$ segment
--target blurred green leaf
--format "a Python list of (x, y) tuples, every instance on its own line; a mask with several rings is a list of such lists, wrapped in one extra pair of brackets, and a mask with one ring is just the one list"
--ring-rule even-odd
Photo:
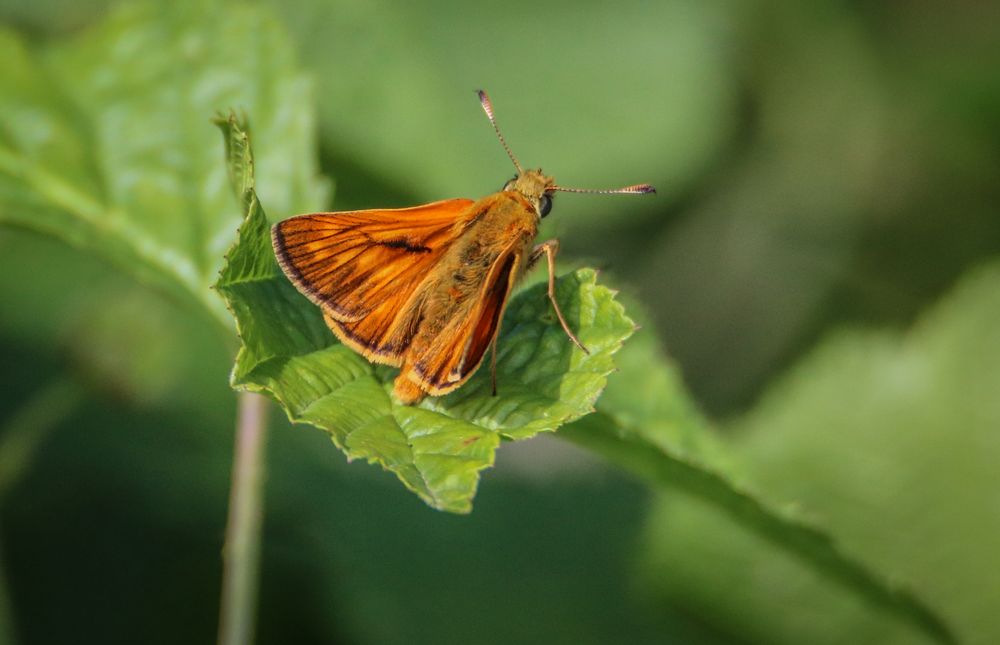
[(753, 120), (745, 134), (748, 144), (735, 150), (683, 220), (661, 234), (656, 243), (640, 254), (639, 280), (658, 295), (648, 299), (667, 341), (687, 371), (688, 380), (701, 401), (716, 414), (728, 414), (736, 404), (748, 405), (766, 379), (815, 327), (817, 314), (828, 303), (831, 290), (843, 279), (869, 214), (866, 207), (880, 199), (894, 182), (884, 164), (893, 115), (889, 110), (890, 91), (878, 65), (877, 51), (865, 39), (866, 31), (849, 12), (827, 10), (824, 3), (763, 3), (765, 7), (740, 6), (745, 15), (761, 13), (766, 19), (738, 21), (752, 53), (741, 61), (748, 80), (748, 104), (753, 106)]
[(0, 56), (5, 62), (0, 71), (0, 222), (38, 230), (101, 254), (140, 279), (199, 302), (225, 324), (229, 324), (221, 302), (208, 291), (239, 221), (209, 121), (214, 111), (236, 107), (254, 112), (261, 158), (259, 172), (275, 211), (288, 213), (323, 203), (325, 191), (315, 179), (311, 112), (301, 106), (308, 103), (309, 84), (294, 68), (292, 50), (282, 30), (257, 9), (186, 0), (174, 3), (138, 3), (122, 6), (105, 23), (75, 39), (36, 51), (14, 33), (0, 30)]
[[(56, 238), (35, 232), (4, 227), (0, 226), (0, 256), (10, 270), (0, 271), (0, 298), (5, 304), (0, 310), (0, 328), (5, 336), (15, 339), (23, 347), (52, 348), (54, 338), (67, 332), (67, 327), (76, 321), (80, 310), (89, 306), (98, 306), (93, 293), (115, 291), (135, 282), (115, 272), (108, 264), (97, 257), (68, 246)], [(80, 289), (79, 285), (86, 285), (88, 289)]]
[[(735, 121), (736, 97), (729, 84), (733, 75), (729, 52), (718, 37), (728, 29), (726, 11), (716, 3), (681, 0), (653, 3), (631, 0), (615, 3), (541, 3), (530, 0), (512, 0), (490, 11), (460, 0), (428, 3), (385, 0), (361, 3), (332, 3), (317, 0), (274, 3), (300, 44), (307, 67), (316, 73), (324, 149), (334, 162), (361, 165), (382, 180), (420, 198), (478, 197), (498, 189), (513, 171), (476, 102), (475, 89), (489, 90), (507, 139), (525, 167), (543, 167), (565, 185), (599, 187), (654, 182), (664, 197), (683, 190), (724, 143)], [(634, 201), (565, 196), (575, 226), (600, 225), (613, 210), (635, 212)], [(652, 218), (651, 201), (639, 206)]]
[(335, 444), (349, 456), (382, 465), (432, 507), (453, 512), (469, 512), (481, 470), (491, 465), (501, 438), (524, 439), (545, 431), (551, 431), (590, 412), (613, 367), (611, 358), (635, 327), (609, 289), (597, 285), (595, 272), (582, 269), (557, 281), (560, 305), (591, 352), (586, 355), (570, 344), (552, 312), (542, 284), (515, 295), (505, 315), (497, 358), (498, 397), (491, 396), (490, 370), (481, 369), (466, 385), (448, 396), (427, 399), (418, 407), (399, 405), (389, 396), (392, 370), (377, 368), (348, 348), (334, 343), (318, 308), (297, 293), (279, 269), (271, 247), (268, 222), (258, 202), (253, 183), (253, 159), (244, 125), (235, 116), (217, 121), (224, 133), (231, 175), (248, 214), (216, 285), (233, 311), (242, 343), (231, 379), (234, 387), (269, 392), (282, 404), (292, 421), (308, 422), (329, 432)]
[[(619, 371), (611, 378), (598, 406), (598, 411), (617, 428), (628, 428), (643, 442), (647, 442), (679, 458), (696, 461), (707, 467), (734, 472), (727, 447), (716, 434), (691, 397), (684, 383), (679, 368), (664, 352), (654, 332), (643, 327), (615, 358)], [(629, 303), (630, 310), (639, 312), (638, 319), (643, 321), (647, 316), (638, 303)]]
[[(953, 625), (961, 642), (992, 643), (1000, 639), (1000, 622), (994, 609), (1000, 601), (1000, 586), (994, 574), (1000, 567), (995, 537), (1000, 533), (1000, 487), (998, 483), (1000, 392), (1000, 265), (994, 264), (974, 272), (907, 334), (853, 331), (834, 336), (770, 391), (754, 412), (735, 425), (743, 465), (768, 495), (808, 508), (866, 563), (908, 582)], [(651, 577), (662, 593), (701, 615), (721, 618), (759, 642), (804, 642), (911, 643), (916, 635), (842, 590), (704, 505), (690, 500), (665, 499), (650, 530)]]
[[(810, 574), (845, 586), (854, 600), (866, 599), (942, 642), (952, 640), (947, 627), (922, 600), (883, 575), (880, 569), (857, 559), (834, 538), (835, 534), (822, 528), (793, 508), (780, 506), (750, 483), (690, 401), (675, 368), (662, 357), (653, 336), (639, 333), (618, 356), (621, 372), (612, 378), (596, 413), (566, 428), (558, 435), (593, 450), (628, 470), (669, 490), (666, 500), (692, 499), (726, 518), (744, 532), (771, 546), (776, 552), (796, 559)], [(671, 524), (665, 530), (676, 530)]]
[(11, 370), (27, 375), (39, 372), (38, 362), (54, 361), (87, 386), (93, 395), (106, 397), (115, 402), (148, 407), (195, 410), (213, 417), (218, 427), (227, 427), (233, 422), (229, 407), (233, 398), (225, 380), (232, 363), (231, 347), (220, 341), (219, 330), (207, 311), (143, 287), (91, 252), (68, 246), (56, 238), (29, 230), (0, 228), (0, 255), (12, 270), (0, 271), (0, 300), (8, 304), (0, 309), (0, 335), (8, 345), (35, 354), (35, 361), (6, 357)]
[(61, 376), (40, 388), (9, 415), (0, 416), (0, 490), (0, 506), (31, 463), (38, 448), (53, 429), (72, 415), (81, 405), (84, 393), (82, 388), (69, 377)]

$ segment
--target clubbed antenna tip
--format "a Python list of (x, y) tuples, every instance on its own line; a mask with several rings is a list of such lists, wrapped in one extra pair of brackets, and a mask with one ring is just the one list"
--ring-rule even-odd
[(586, 189), (557, 186), (553, 186), (552, 190), (577, 193), (606, 194), (647, 194), (656, 192), (655, 188), (649, 184), (639, 184), (616, 189)]
[(481, 104), (497, 135), (500, 142), (520, 175), (524, 173), (523, 169), (504, 139), (496, 122), (492, 105), (488, 95), (484, 90), (478, 90), (477, 93)]

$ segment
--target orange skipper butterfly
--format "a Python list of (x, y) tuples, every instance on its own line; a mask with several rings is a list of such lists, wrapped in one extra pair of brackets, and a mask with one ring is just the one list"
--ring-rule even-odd
[(515, 284), (544, 255), (548, 265), (548, 296), (556, 315), (569, 340), (586, 353), (586, 349), (568, 326), (555, 297), (555, 259), (559, 244), (555, 238), (534, 246), (540, 220), (549, 214), (555, 191), (597, 193), (653, 193), (653, 186), (642, 184), (611, 190), (576, 189), (559, 186), (539, 169), (523, 169), (499, 131), (489, 97), (479, 90), (479, 101), (518, 173), (500, 191), (479, 200), (451, 199), (410, 208), (305, 214), (276, 223), (271, 230), (273, 248), (281, 268), (298, 290), (322, 309), (326, 323), (343, 343), (373, 362), (401, 368), (392, 392), (404, 404), (416, 404), (426, 395), (439, 396), (455, 390), (474, 374), (491, 346), (495, 395), (496, 340), (504, 310)]

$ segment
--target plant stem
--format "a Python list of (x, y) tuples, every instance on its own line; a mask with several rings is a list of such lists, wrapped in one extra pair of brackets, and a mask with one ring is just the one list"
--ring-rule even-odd
[(256, 614), (264, 470), (264, 456), (268, 407), (266, 398), (259, 394), (243, 391), (238, 396), (239, 403), (228, 519), (223, 554), (223, 578), (218, 641), (219, 645), (250, 645), (253, 641)]

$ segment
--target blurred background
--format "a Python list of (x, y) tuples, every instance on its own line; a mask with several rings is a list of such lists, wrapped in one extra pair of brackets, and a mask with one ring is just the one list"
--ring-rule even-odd
[[(282, 107), (316, 112), (319, 170), (334, 182), (330, 209), (403, 206), (449, 197), (478, 197), (495, 191), (514, 173), (475, 100), (474, 89), (488, 88), (507, 140), (525, 166), (540, 166), (564, 185), (600, 188), (650, 181), (659, 189), (656, 198), (559, 195), (542, 235), (559, 237), (565, 263), (595, 266), (649, 312), (642, 332), (659, 338), (697, 404), (715, 424), (746, 477), (779, 502), (797, 504), (867, 565), (909, 586), (948, 621), (963, 643), (1000, 643), (1000, 372), (1000, 4), (980, 2), (715, 1), (502, 3), (295, 0), (251, 5), (279, 34), (312, 83), (307, 104)], [(288, 423), (275, 410), (270, 439), (258, 641), (262, 643), (681, 643), (922, 642), (926, 637), (679, 490), (655, 490), (567, 443), (548, 437), (502, 448), (467, 518), (434, 512), (376, 467), (346, 463), (322, 432)], [(235, 402), (226, 381), (233, 354), (205, 313), (79, 247), (21, 227), (2, 227), (0, 241), (0, 636), (16, 643), (212, 642), (215, 635)], [(0, 0), (0, 21), (40, 61), (76, 45), (96, 57), (95, 32), (121, 8), (111, 1)], [(73, 114), (71, 83), (46, 88)], [(276, 203), (267, 212), (273, 220), (292, 215)], [(262, 201), (282, 188), (261, 182)]]

